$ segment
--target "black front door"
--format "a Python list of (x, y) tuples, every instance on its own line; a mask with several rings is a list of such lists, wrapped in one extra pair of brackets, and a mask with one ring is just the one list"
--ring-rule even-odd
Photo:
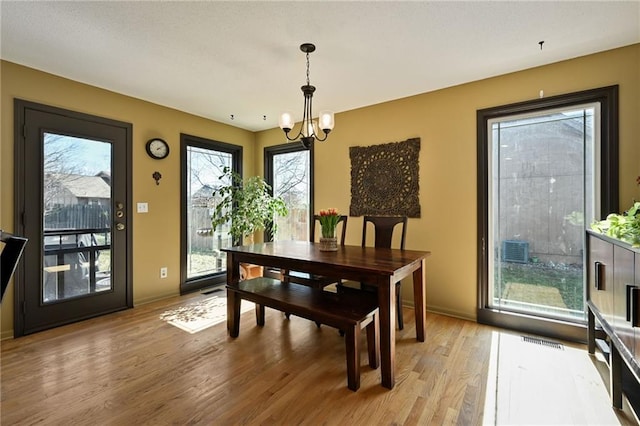
[(14, 336), (20, 336), (133, 306), (129, 267), (130, 245), (130, 152), (132, 128), (130, 124), (32, 103), (15, 100), (17, 129), (16, 134), (16, 228), (29, 240), (24, 255), (23, 269), (16, 277)]

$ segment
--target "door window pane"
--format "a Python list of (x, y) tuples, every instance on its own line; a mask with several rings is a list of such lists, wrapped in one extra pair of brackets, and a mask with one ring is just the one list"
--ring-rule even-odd
[(214, 189), (230, 183), (220, 179), (225, 167), (232, 168), (233, 162), (233, 154), (205, 148), (192, 146), (187, 146), (187, 220), (187, 279), (205, 276), (226, 271), (226, 254), (220, 249), (232, 246), (232, 242), (229, 232), (229, 224), (222, 225), (216, 229), (211, 229), (211, 217), (216, 203), (212, 196)]
[(310, 199), (310, 175), (310, 159), (309, 150), (302, 149), (298, 151), (273, 154), (272, 158), (273, 182), (272, 186), (274, 195), (283, 198), (289, 210), (289, 216), (276, 218), (278, 230), (274, 240), (309, 240)]
[(585, 216), (589, 224), (595, 217), (595, 212), (599, 210), (595, 204), (594, 163), (595, 143), (593, 126), (596, 106), (579, 108), (491, 121), (491, 162), (492, 184), (490, 190), (490, 252), (494, 254), (490, 261), (489, 304), (494, 308), (511, 310), (556, 318), (585, 320), (585, 279), (583, 269), (585, 238)]
[(48, 303), (112, 289), (111, 278), (111, 240), (110, 236), (111, 216), (111, 143), (50, 133), (45, 133), (43, 145), (43, 201), (44, 211), (43, 220), (44, 238), (42, 302)]

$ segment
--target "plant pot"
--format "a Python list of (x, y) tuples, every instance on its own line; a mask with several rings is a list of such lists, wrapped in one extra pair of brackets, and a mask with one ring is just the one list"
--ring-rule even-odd
[(263, 266), (246, 263), (240, 263), (240, 281), (244, 280), (263, 276)]
[(326, 237), (321, 237), (319, 241), (319, 250), (322, 251), (336, 251), (338, 250), (337, 239), (336, 237), (324, 238)]

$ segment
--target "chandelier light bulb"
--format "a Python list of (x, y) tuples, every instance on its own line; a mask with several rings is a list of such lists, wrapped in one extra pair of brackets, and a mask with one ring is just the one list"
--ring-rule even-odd
[(334, 125), (334, 116), (333, 112), (329, 111), (321, 111), (319, 114), (319, 127), (324, 131), (322, 132), (328, 133), (333, 129)]
[(279, 125), (281, 129), (285, 131), (285, 133), (288, 133), (294, 126), (295, 123), (292, 112), (283, 112), (280, 117), (279, 121)]
[(311, 137), (315, 137), (316, 133), (317, 133), (315, 121), (308, 121), (304, 124), (306, 124), (306, 128), (303, 132), (303, 136)]

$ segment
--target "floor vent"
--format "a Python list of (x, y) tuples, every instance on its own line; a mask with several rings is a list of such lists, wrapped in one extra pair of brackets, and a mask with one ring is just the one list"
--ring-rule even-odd
[(563, 344), (555, 342), (544, 340), (543, 339), (526, 336), (522, 336), (522, 341), (527, 343), (531, 343), (543, 346), (561, 350), (565, 350)]
[(525, 241), (515, 240), (503, 240), (502, 243), (502, 262), (528, 263), (529, 259), (529, 243)]
[(213, 288), (203, 289), (200, 294), (207, 295), (217, 292), (222, 291), (222, 288), (218, 287), (217, 288)]

